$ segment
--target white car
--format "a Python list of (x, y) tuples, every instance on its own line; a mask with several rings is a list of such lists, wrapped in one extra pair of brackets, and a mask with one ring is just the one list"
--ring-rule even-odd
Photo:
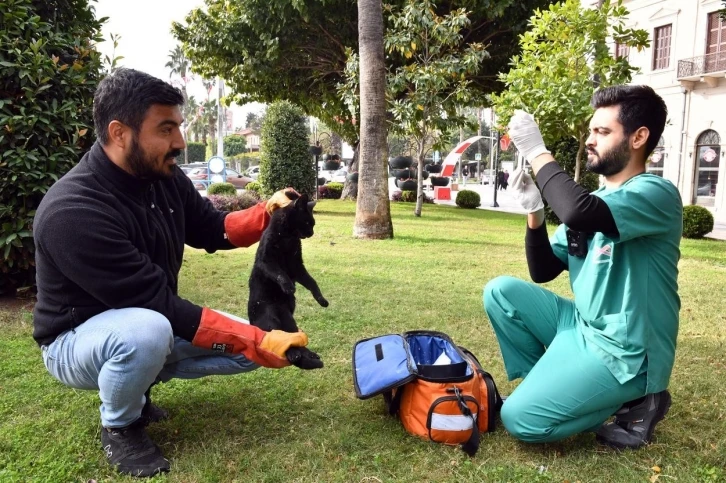
[(245, 173), (245, 175), (255, 180), (258, 178), (260, 169), (259, 165), (255, 165), (257, 166), (252, 166), (247, 169)]
[(336, 182), (345, 184), (347, 175), (348, 175), (348, 171), (347, 168), (340, 168), (334, 172), (330, 178), (331, 183), (332, 182)]

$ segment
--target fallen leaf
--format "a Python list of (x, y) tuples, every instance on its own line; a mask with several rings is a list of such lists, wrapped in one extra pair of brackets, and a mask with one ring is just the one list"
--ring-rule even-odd
[(661, 475), (659, 474), (655, 474), (650, 477), (650, 482), (653, 483), (657, 482), (657, 481)]
[(660, 467), (656, 465), (651, 468), (655, 473), (659, 473), (661, 472), (661, 468)]

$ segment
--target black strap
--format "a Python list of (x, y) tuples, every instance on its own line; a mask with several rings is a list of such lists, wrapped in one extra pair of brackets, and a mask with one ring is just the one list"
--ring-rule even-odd
[(491, 381), (495, 391), (495, 407), (496, 411), (500, 410), (503, 404), (503, 400), (499, 392), (494, 379), (488, 372), (483, 369), (479, 361), (474, 354), (463, 346), (459, 346), (459, 349), (472, 359), (475, 364), (482, 375), (487, 378)]
[(472, 431), (469, 440), (461, 444), (462, 449), (468, 456), (474, 456), (478, 450), (480, 442), (480, 435), (476, 419), (472, 413), (465, 400), (464, 400), (458, 387), (454, 386), (454, 392), (457, 399), (458, 406), (462, 413), (464, 415), (472, 419)]
[(405, 386), (401, 386), (396, 388), (396, 392), (394, 396), (392, 391), (388, 391), (383, 394), (385, 405), (388, 413), (392, 416), (396, 416), (399, 412), (402, 394)]

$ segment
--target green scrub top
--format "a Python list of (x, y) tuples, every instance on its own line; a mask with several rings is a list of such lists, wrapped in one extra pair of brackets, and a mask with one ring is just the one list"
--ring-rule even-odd
[(608, 204), (618, 229), (619, 237), (612, 237), (599, 232), (589, 235), (587, 256), (581, 258), (568, 255), (565, 225), (560, 225), (550, 240), (554, 253), (568, 268), (572, 290), (575, 296), (578, 322), (584, 336), (585, 344), (601, 357), (612, 374), (622, 384), (636, 376), (645, 362), (647, 370), (647, 392), (652, 393), (666, 390), (674, 362), (680, 305), (677, 282), (680, 239), (682, 235), (682, 203), (679, 192), (671, 182), (652, 174), (641, 174), (630, 179), (617, 188), (601, 188), (593, 193)]

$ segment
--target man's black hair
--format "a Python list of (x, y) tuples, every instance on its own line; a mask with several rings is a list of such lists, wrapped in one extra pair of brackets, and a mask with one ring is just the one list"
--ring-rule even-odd
[(184, 105), (184, 99), (180, 90), (161, 80), (150, 75), (133, 69), (119, 68), (100, 82), (94, 94), (93, 109), (94, 126), (97, 138), (104, 146), (108, 141), (108, 126), (112, 121), (116, 120), (132, 128), (135, 133), (139, 132), (141, 125), (148, 110), (152, 105), (179, 106)]
[(623, 126), (625, 135), (628, 136), (641, 127), (647, 127), (650, 133), (646, 143), (646, 158), (650, 155), (657, 145), (663, 132), (668, 114), (666, 105), (662, 98), (650, 87), (645, 85), (618, 85), (601, 89), (594, 93), (591, 102), (592, 107), (597, 108), (616, 106), (620, 106), (619, 121)]

